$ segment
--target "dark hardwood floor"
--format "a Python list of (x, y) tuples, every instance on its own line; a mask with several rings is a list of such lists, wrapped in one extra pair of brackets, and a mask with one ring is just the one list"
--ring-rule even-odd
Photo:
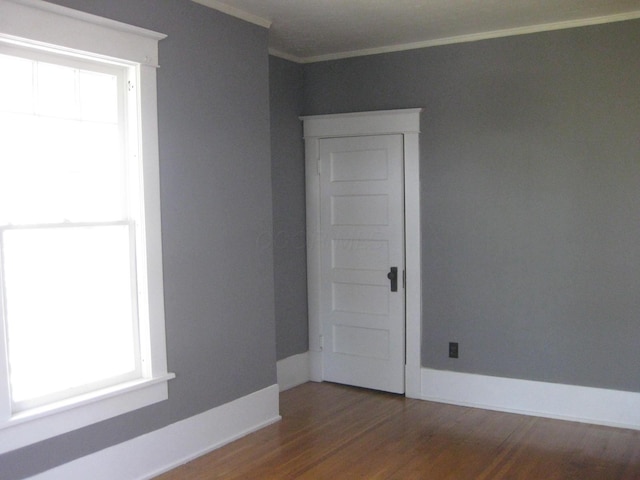
[(280, 397), (281, 421), (223, 447), (158, 477), (157, 480), (256, 479), (393, 479), (454, 480), (519, 479), (640, 480), (640, 431), (613, 428), (475, 409), (409, 399), (400, 396), (326, 383), (308, 383), (282, 393)]

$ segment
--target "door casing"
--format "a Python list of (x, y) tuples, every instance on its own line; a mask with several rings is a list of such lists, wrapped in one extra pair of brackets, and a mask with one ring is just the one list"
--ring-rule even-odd
[(304, 126), (305, 154), (307, 242), (307, 272), (309, 335), (310, 379), (314, 381), (323, 381), (322, 344), (322, 327), (320, 319), (320, 247), (322, 239), (320, 223), (319, 139), (337, 137), (399, 134), (403, 135), (404, 159), (405, 241), (406, 273), (406, 329), (405, 396), (412, 398), (421, 398), (421, 254), (419, 140), (421, 115), (424, 109), (409, 109), (310, 116), (301, 117)]

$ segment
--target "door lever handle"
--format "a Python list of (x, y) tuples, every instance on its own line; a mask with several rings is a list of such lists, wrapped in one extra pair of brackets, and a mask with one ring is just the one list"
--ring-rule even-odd
[(390, 271), (387, 275), (387, 277), (390, 281), (390, 286), (391, 292), (397, 292), (398, 290), (398, 267), (392, 267), (391, 266)]

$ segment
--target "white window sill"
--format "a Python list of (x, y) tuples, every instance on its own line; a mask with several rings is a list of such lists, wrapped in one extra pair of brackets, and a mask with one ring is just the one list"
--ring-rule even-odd
[(0, 424), (0, 454), (19, 448), (110, 418), (168, 399), (168, 381), (176, 376), (172, 372), (158, 377), (134, 380), (114, 386), (15, 414), (6, 422)]

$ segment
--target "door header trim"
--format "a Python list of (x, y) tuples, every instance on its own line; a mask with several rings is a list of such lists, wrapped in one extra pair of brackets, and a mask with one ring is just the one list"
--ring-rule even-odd
[(334, 114), (310, 116), (301, 116), (304, 126), (304, 138), (370, 135), (420, 133), (420, 116), (424, 108), (391, 110), (368, 112), (360, 112), (341, 114)]

